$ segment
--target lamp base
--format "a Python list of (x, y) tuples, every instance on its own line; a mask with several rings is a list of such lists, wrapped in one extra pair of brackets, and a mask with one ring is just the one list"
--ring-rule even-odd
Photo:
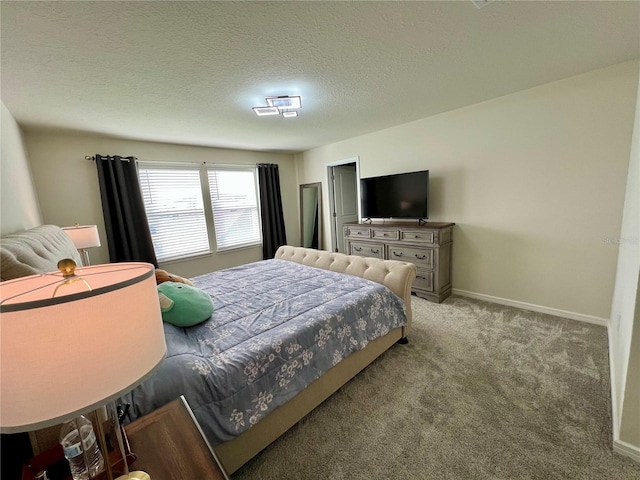
[(142, 471), (133, 471), (128, 474), (129, 475), (123, 475), (114, 480), (151, 480), (151, 478), (146, 472)]

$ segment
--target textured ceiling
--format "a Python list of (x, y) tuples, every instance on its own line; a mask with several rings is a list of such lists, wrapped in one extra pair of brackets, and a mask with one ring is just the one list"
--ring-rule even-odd
[[(1, 100), (25, 128), (55, 128), (91, 132), (126, 138), (197, 145), (280, 151), (300, 151), (419, 119), (609, 65), (640, 57), (640, 2), (493, 2), (479, 10), (470, 1), (438, 2), (1, 2)], [(256, 117), (250, 107), (264, 105), (264, 96), (302, 94), (303, 107), (298, 118)]]

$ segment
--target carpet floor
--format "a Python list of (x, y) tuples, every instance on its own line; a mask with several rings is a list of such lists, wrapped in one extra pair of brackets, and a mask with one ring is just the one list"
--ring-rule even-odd
[(457, 296), (453, 296), (439, 305), (412, 296), (414, 318), (409, 345), (396, 345), (235, 474), (233, 480), (306, 479), (590, 479), (640, 479), (640, 465), (612, 451), (608, 348), (606, 328), (589, 324)]

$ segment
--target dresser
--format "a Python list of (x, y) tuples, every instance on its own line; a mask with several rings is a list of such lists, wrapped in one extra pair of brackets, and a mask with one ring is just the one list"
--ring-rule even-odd
[(411, 291), (422, 298), (439, 303), (450, 296), (452, 287), (452, 232), (454, 223), (430, 222), (421, 225), (397, 222), (375, 223), (354, 223), (344, 224), (345, 249), (347, 254), (384, 259), (404, 261), (414, 263), (417, 269), (417, 276)]

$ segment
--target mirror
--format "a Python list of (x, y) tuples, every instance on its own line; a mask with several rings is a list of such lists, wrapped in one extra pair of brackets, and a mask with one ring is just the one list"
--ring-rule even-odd
[(322, 249), (322, 233), (321, 194), (322, 184), (320, 182), (300, 185), (300, 200), (301, 246), (311, 248)]

